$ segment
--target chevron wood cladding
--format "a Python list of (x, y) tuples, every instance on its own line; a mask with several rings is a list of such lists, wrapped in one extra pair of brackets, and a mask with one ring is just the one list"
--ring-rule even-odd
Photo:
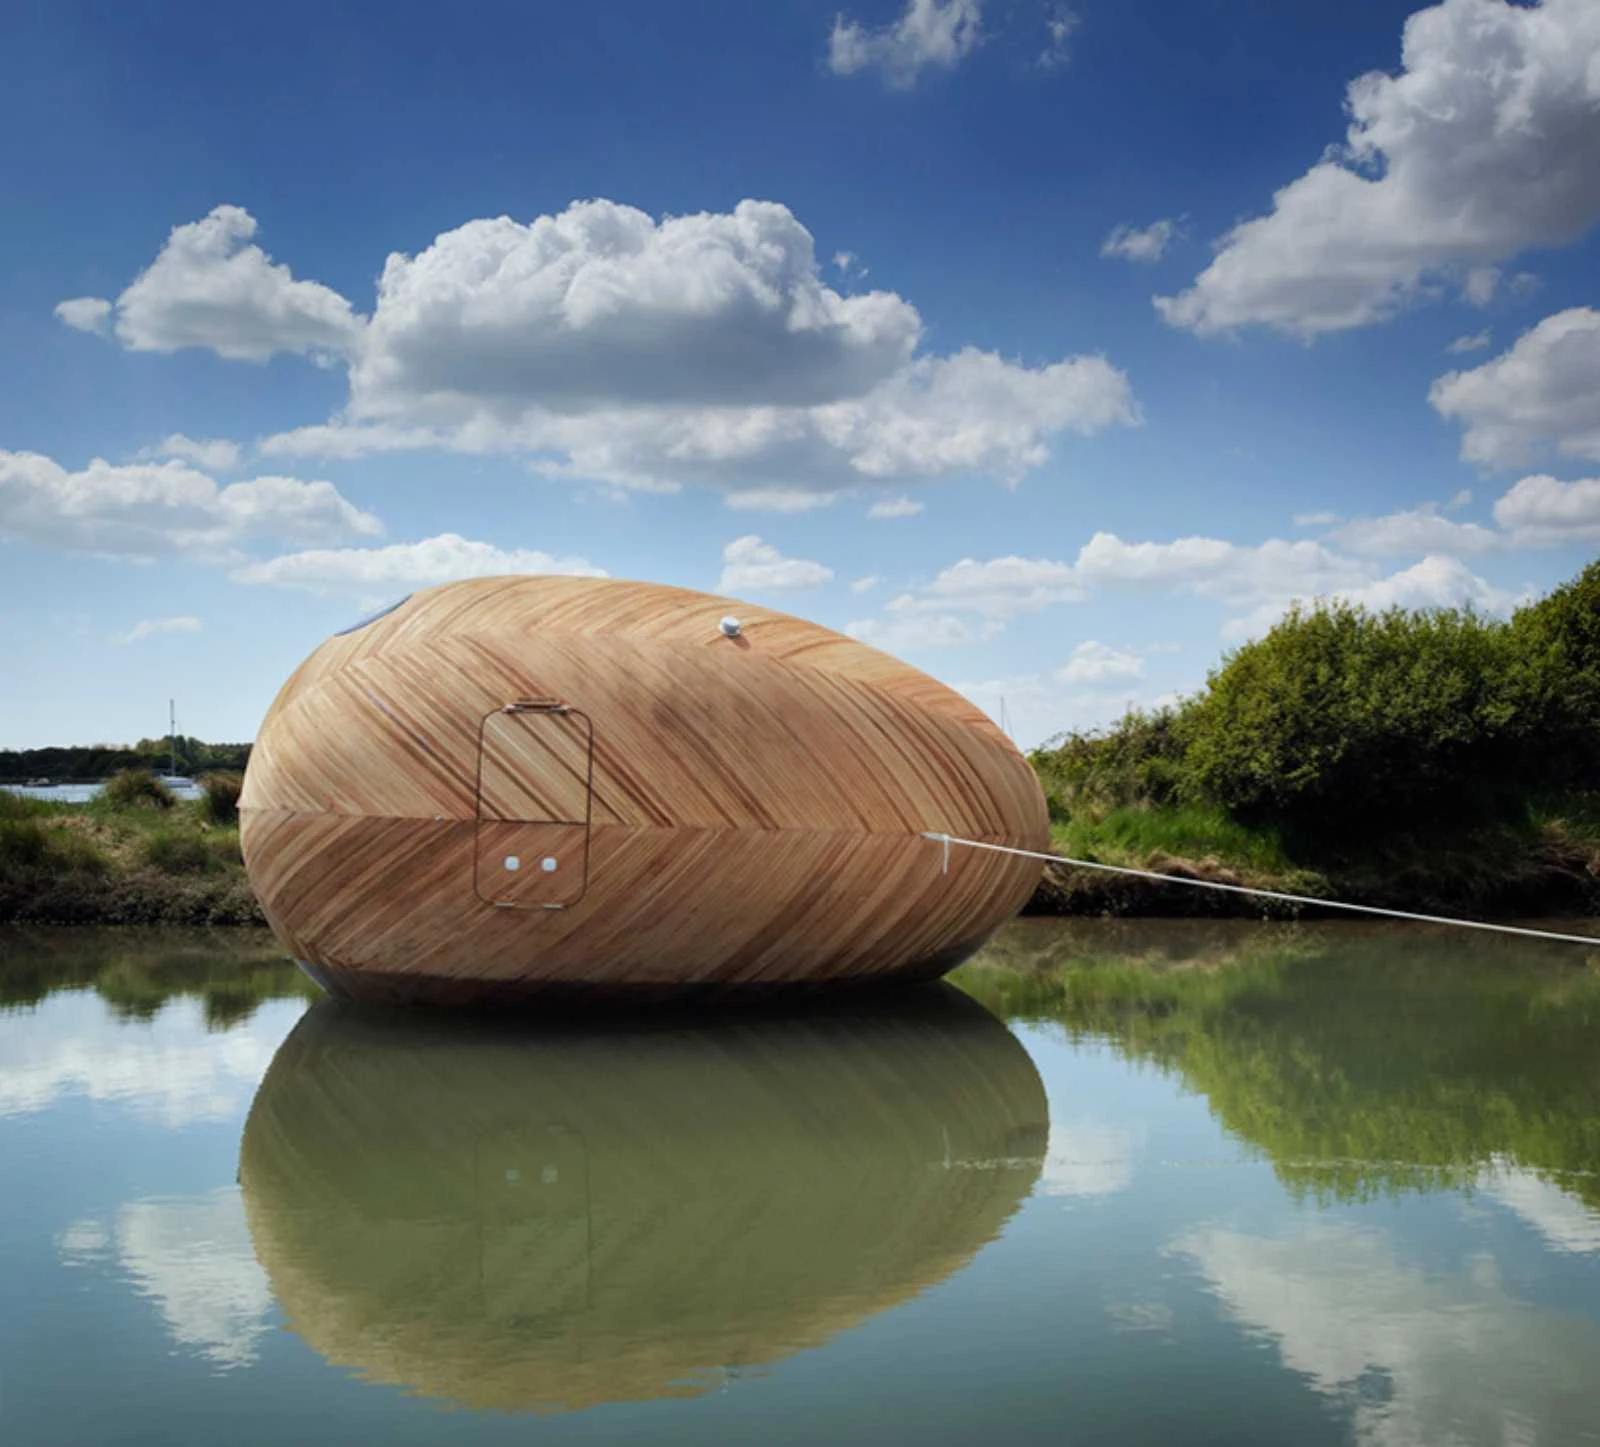
[[(928, 830), (1040, 850), (1049, 840), (1045, 805), (1030, 766), (971, 702), (887, 655), (806, 621), (705, 594), (616, 580), (523, 577), (455, 583), (420, 594), (369, 626), (328, 640), (285, 685), (261, 728), (241, 799), (242, 836), (249, 876), (279, 936), (335, 991), (390, 1000), (854, 981), (939, 973), (1016, 910), (1038, 882), (1037, 862), (957, 850), (947, 872)], [(742, 621), (740, 637), (723, 637), (717, 622), (730, 611)]]

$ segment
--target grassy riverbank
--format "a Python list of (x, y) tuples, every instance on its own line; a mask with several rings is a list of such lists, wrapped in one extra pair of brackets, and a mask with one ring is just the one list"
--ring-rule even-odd
[[(1363, 903), (1442, 913), (1515, 914), (1600, 913), (1600, 562), (1504, 621), (1457, 609), (1370, 611), (1339, 603), (1291, 613), (1264, 636), (1224, 657), (1202, 688), (1172, 708), (1129, 715), (1109, 731), (1067, 734), (1030, 756), (1049, 800), (1058, 852), (1082, 859)], [(1156, 914), (1273, 913), (1278, 907), (1191, 888), (1148, 884), (1089, 871), (1054, 868), (1035, 908), (1058, 913)]]
[(146, 773), (122, 774), (103, 794), (85, 805), (36, 800), (0, 791), (0, 921), (28, 923), (138, 925), (261, 924), (265, 922), (244, 874), (236, 818), (237, 777), (217, 776), (202, 799), (179, 802)]
[[(1325, 849), (1289, 842), (1274, 828), (1245, 826), (1218, 810), (1190, 805), (1134, 805), (1084, 812), (1052, 829), (1054, 850), (1065, 857), (1294, 894), (1429, 913), (1491, 917), (1600, 916), (1600, 795), (1574, 795), (1529, 808), (1520, 819), (1399, 834), (1387, 832), (1358, 849)], [(1317, 915), (1317, 910), (1183, 885), (1168, 885), (1067, 866), (1053, 866), (1025, 912), (1074, 916), (1291, 918)]]

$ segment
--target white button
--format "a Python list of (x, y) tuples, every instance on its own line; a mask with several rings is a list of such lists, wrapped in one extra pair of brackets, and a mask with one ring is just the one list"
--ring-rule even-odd
[(520, 867), (520, 860), (518, 856), (514, 855), (508, 855), (504, 861), (504, 866), (507, 871), (516, 872)]
[(545, 857), (542, 861), (541, 866), (542, 870), (547, 873), (555, 872), (558, 866), (557, 861), (554, 857)]

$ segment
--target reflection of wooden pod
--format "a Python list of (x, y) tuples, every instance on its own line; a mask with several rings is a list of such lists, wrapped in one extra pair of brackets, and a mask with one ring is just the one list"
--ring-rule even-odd
[(356, 1013), (331, 1001), (314, 1006), (276, 1054), (243, 1131), (240, 1178), (253, 1243), (290, 1326), (324, 1357), (367, 1377), (479, 1408), (558, 1409), (703, 1391), (734, 1371), (811, 1346), (947, 1277), (997, 1234), (1036, 1181), (1048, 1132), (1046, 1097), (1030, 1059), (1002, 1024), (950, 986), (934, 986), (887, 1005), (784, 1020), (747, 1016), (712, 1024), (533, 1034), (513, 1023)]
[(593, 579), (526, 577), (455, 583), (419, 594), (373, 622), (326, 641), (284, 686), (260, 730), (241, 799), (242, 842), (252, 884), (281, 939), (331, 991), (361, 998), (446, 1000), (541, 993), (659, 991), (934, 977), (965, 955), (1025, 901), (1040, 874), (1037, 862), (967, 849), (943, 854), (926, 830), (1038, 849), (1049, 839), (1045, 803), (1028, 763), (977, 707), (934, 680), (861, 643), (792, 617), (676, 588)]

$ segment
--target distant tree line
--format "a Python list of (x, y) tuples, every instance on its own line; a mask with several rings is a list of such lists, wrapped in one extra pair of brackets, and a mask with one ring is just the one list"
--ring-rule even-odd
[(1504, 620), (1461, 609), (1372, 611), (1340, 602), (1293, 610), (1263, 637), (1227, 654), (1201, 690), (1171, 709), (1130, 715), (1109, 731), (1065, 735), (1031, 755), (1057, 818), (1085, 809), (1201, 804), (1220, 808), (1242, 823), (1276, 829), (1303, 840), (1354, 840), (1448, 824), (1514, 819), (1539, 800), (1559, 796), (1593, 801), (1600, 792), (1600, 564), (1597, 560), (1574, 579)]
[[(0, 782), (25, 783), (31, 779), (46, 778), (55, 783), (101, 781), (125, 769), (146, 769), (166, 773), (172, 762), (172, 741), (165, 737), (140, 739), (135, 745), (56, 746), (25, 750), (0, 750)], [(183, 734), (176, 738), (176, 764), (179, 774), (193, 777), (205, 772), (243, 772), (249, 759), (251, 743), (210, 743)]]

